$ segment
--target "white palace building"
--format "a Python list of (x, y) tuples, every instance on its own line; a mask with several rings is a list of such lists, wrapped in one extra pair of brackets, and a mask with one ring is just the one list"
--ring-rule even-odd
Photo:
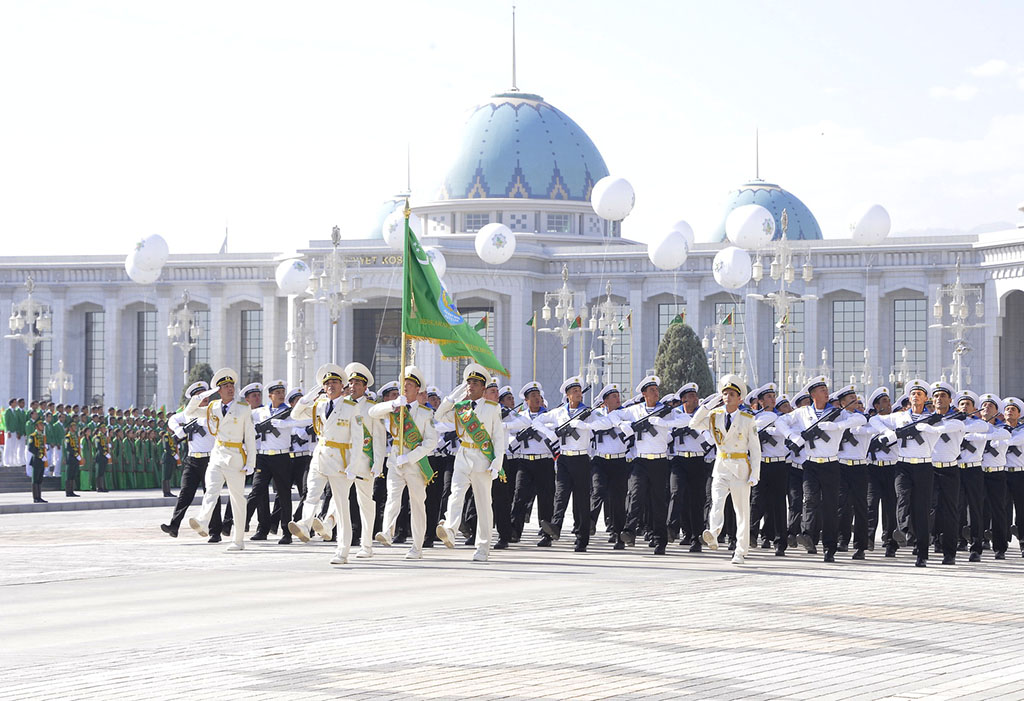
[[(824, 239), (815, 217), (797, 197), (777, 185), (755, 179), (732, 192), (722, 220), (732, 207), (755, 202), (775, 214), (779, 236), (783, 209), (788, 213), (787, 245), (794, 252), (791, 291), (809, 298), (792, 305), (782, 345), (778, 344), (776, 309), (747, 295), (772, 293), (781, 284), (769, 275), (773, 251), (763, 251), (764, 278), (732, 293), (715, 284), (710, 266), (722, 243), (697, 243), (679, 271), (660, 271), (649, 262), (645, 245), (620, 238), (618, 228), (597, 216), (589, 203), (591, 187), (609, 172), (597, 147), (571, 118), (538, 96), (516, 91), (494, 95), (471, 113), (460, 150), (433, 200), (413, 207), (423, 222), (423, 244), (440, 248), (448, 264), (444, 279), (462, 312), (474, 322), (487, 315), (486, 338), (510, 371), (513, 388), (537, 376), (552, 399), (562, 378), (562, 343), (556, 333), (536, 333), (526, 323), (537, 310), (537, 328), (558, 323), (541, 318), (546, 293), (560, 289), (564, 265), (578, 311), (584, 300), (590, 309), (610, 298), (622, 323), (593, 332), (587, 318), (567, 344), (569, 373), (577, 373), (593, 351), (599, 380), (631, 384), (652, 368), (657, 346), (669, 323), (681, 313), (701, 337), (718, 333), (714, 371), (743, 371), (751, 384), (779, 380), (779, 350), (788, 391), (821, 365), (823, 348), (835, 384), (895, 385), (912, 376), (955, 379), (949, 289), (959, 276), (967, 296), (952, 311), (966, 313), (962, 381), (976, 390), (1020, 395), (1024, 386), (1024, 227), (980, 235), (898, 238), (868, 248), (840, 238)], [(379, 385), (398, 376), (402, 258), (386, 245), (378, 226), (361, 238), (346, 237), (336, 245), (346, 265), (347, 295), (360, 301), (336, 309), (336, 325), (327, 306), (283, 295), (274, 281), (280, 253), (172, 254), (156, 284), (139, 286), (126, 276), (123, 257), (48, 255), (0, 258), (0, 301), (7, 309), (25, 299), (28, 277), (35, 283), (33, 299), (50, 307), (51, 331), (36, 347), (31, 369), (23, 342), (4, 339), (0, 356), (0, 397), (26, 396), (31, 371), (36, 398), (49, 395), (48, 383), (60, 363), (75, 380), (63, 400), (122, 406), (177, 405), (182, 392), (185, 358), (169, 341), (167, 327), (187, 290), (202, 334), (188, 361), (239, 368), (244, 382), (285, 377), (291, 386), (311, 382), (315, 368), (331, 358), (333, 333), (337, 362), (357, 360), (370, 366)], [(474, 233), (491, 221), (505, 223), (518, 238), (514, 257), (500, 268), (484, 264), (474, 252)], [(456, 384), (459, 369), (428, 344), (418, 343), (415, 357), (430, 382), (444, 389)], [(334, 252), (327, 236), (298, 251), (317, 275)], [(380, 211), (380, 222), (405, 200), (394, 197)], [(813, 268), (809, 282), (803, 275), (807, 260)]]

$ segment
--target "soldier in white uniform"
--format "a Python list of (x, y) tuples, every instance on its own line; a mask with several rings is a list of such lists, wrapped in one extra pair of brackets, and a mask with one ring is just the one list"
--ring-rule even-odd
[[(672, 436), (669, 514), (669, 540), (679, 533), (681, 546), (688, 547), (690, 552), (700, 552), (702, 547), (701, 535), (704, 529), (704, 508), (706, 500), (706, 475), (701, 433), (689, 426), (673, 429)], [(690, 418), (699, 405), (698, 384), (690, 382), (683, 385), (676, 394), (682, 404), (677, 408), (680, 414)]]
[(1017, 539), (1024, 557), (1024, 545), (1021, 545), (1021, 535), (1024, 531), (1024, 457), (1024, 425), (1020, 421), (1024, 403), (1020, 398), (1011, 396), (1003, 398), (1005, 424), (1004, 428), (1011, 434), (1005, 441), (1006, 452), (1007, 488), (1010, 493), (1012, 507), (1015, 513), (1010, 528), (1011, 535)]
[(297, 421), (312, 420), (318, 439), (309, 467), (302, 521), (289, 521), (288, 528), (291, 534), (304, 542), (309, 542), (310, 525), (318, 512), (318, 504), (327, 484), (331, 484), (332, 498), (340, 516), (340, 536), (336, 552), (330, 563), (337, 565), (347, 564), (352, 537), (348, 495), (353, 478), (346, 475), (353, 453), (353, 428), (358, 412), (357, 403), (342, 397), (347, 378), (343, 369), (332, 363), (326, 363), (316, 371), (317, 382), (322, 389), (322, 393), (304, 395), (292, 408), (291, 419)]
[(740, 399), (746, 392), (745, 384), (737, 375), (727, 374), (718, 383), (719, 394), (695, 411), (690, 424), (695, 429), (710, 430), (715, 442), (717, 451), (712, 480), (712, 503), (709, 518), (709, 528), (702, 533), (705, 544), (714, 551), (718, 548), (718, 536), (723, 526), (726, 498), (731, 495), (736, 518), (737, 534), (737, 547), (732, 559), (733, 564), (743, 564), (749, 549), (750, 534), (749, 505), (750, 488), (758, 482), (761, 463), (761, 450), (756, 421), (752, 413), (740, 409)]
[(291, 500), (292, 486), (291, 439), (291, 425), (280, 425), (280, 421), (275, 423), (273, 419), (291, 408), (285, 403), (286, 387), (284, 380), (270, 382), (267, 389), (270, 406), (262, 405), (253, 410), (253, 418), (258, 438), (257, 470), (249, 496), (247, 508), (255, 506), (258, 518), (258, 529), (250, 540), (267, 540), (268, 532), (277, 530), (279, 521), (272, 517), (269, 500), (269, 487), (272, 481), (276, 495), (275, 505), (280, 504), (275, 513), (284, 520), (279, 544), (291, 544), (292, 538), (286, 527), (292, 516)]
[(591, 422), (593, 445), (593, 471), (591, 505), (591, 523), (595, 525), (602, 505), (605, 511), (605, 519), (609, 524), (614, 549), (621, 550), (626, 547), (619, 537), (625, 526), (626, 516), (626, 497), (630, 468), (627, 458), (628, 448), (625, 443), (625, 437), (617, 423), (606, 420), (609, 414), (619, 409), (622, 404), (619, 385), (612, 383), (603, 387), (597, 396), (601, 406), (595, 409)]
[(504, 476), (502, 469), (507, 439), (499, 405), (494, 401), (483, 399), (483, 392), (490, 378), (488, 371), (479, 364), (470, 363), (463, 373), (464, 383), (441, 402), (436, 415), (443, 421), (453, 419), (460, 442), (455, 458), (452, 482), (452, 491), (445, 520), (437, 525), (437, 535), (448, 548), (454, 548), (454, 536), (461, 520), (467, 491), (472, 488), (477, 514), (476, 550), (472, 560), (480, 562), (486, 561), (489, 554), (493, 516), (492, 511), (491, 482)]
[(979, 418), (977, 409), (978, 397), (973, 391), (965, 390), (958, 393), (955, 399), (955, 404), (965, 415), (964, 419), (965, 433), (960, 445), (961, 452), (959, 457), (962, 494), (965, 498), (966, 516), (970, 524), (964, 524), (961, 533), (961, 538), (969, 542), (969, 562), (980, 562), (983, 549), (983, 541), (985, 494), (984, 474), (981, 468), (983, 451), (992, 425)]
[[(868, 488), (867, 492), (868, 510), (868, 549), (873, 550), (879, 521), (879, 508), (881, 512), (881, 541), (885, 549), (885, 557), (895, 557), (897, 546), (892, 539), (892, 533), (896, 526), (896, 513), (895, 478), (894, 467), (897, 461), (895, 447), (882, 439), (878, 428), (869, 419), (868, 427), (873, 429), (868, 446)], [(878, 387), (869, 395), (867, 406), (869, 418), (879, 414), (884, 416), (890, 414), (892, 409), (891, 398), (887, 387)]]
[(1008, 546), (1008, 536), (1006, 472), (1006, 455), (1010, 433), (1006, 430), (1004, 422), (998, 418), (1003, 412), (1003, 401), (995, 394), (987, 393), (980, 395), (981, 418), (990, 424), (991, 428), (982, 456), (982, 469), (985, 484), (987, 513), (989, 522), (991, 545), (996, 560), (1003, 560)]
[[(419, 367), (409, 365), (403, 375), (403, 392), (397, 399), (379, 403), (369, 409), (369, 418), (385, 421), (385, 428), (391, 436), (391, 446), (388, 453), (387, 496), (381, 531), (375, 535), (376, 540), (386, 546), (391, 546), (395, 524), (402, 506), (403, 490), (408, 490), (412, 536), (412, 543), (405, 559), (421, 559), (426, 526), (425, 500), (427, 482), (435, 476), (427, 458), (436, 449), (438, 438), (431, 409), (420, 405), (417, 398), (421, 389), (427, 386)], [(404, 425), (399, 424), (404, 418)]]
[[(204, 418), (207, 429), (215, 438), (205, 478), (206, 489), (199, 517), (190, 519), (189, 524), (200, 536), (207, 537), (211, 518), (219, 501), (221, 488), (227, 484), (232, 512), (237, 515), (245, 514), (245, 475), (254, 473), (256, 454), (255, 431), (250, 407), (235, 400), (235, 385), (239, 374), (228, 368), (223, 368), (214, 374), (211, 383), (214, 389), (193, 395), (183, 413), (187, 420)], [(243, 521), (236, 517), (232, 531), (233, 542), (227, 551), (240, 551), (244, 549)], [(219, 395), (217, 399), (210, 401), (204, 409), (201, 405), (203, 399), (212, 399), (214, 395)]]
[(935, 509), (933, 534), (938, 539), (943, 558), (942, 565), (954, 565), (959, 531), (960, 469), (959, 464), (960, 448), (966, 429), (962, 419), (966, 416), (951, 407), (953, 388), (948, 383), (939, 381), (931, 384), (931, 394), (935, 410), (944, 419), (936, 427), (942, 431), (932, 446), (932, 463), (934, 470), (934, 493)]
[(854, 385), (848, 385), (836, 391), (832, 397), (832, 402), (843, 409), (840, 420), (848, 425), (840, 440), (837, 456), (840, 467), (839, 551), (847, 552), (851, 537), (855, 551), (851, 559), (863, 561), (868, 544), (867, 491), (868, 487), (867, 454), (871, 438), (877, 431), (868, 424)]
[(788, 544), (787, 531), (787, 491), (789, 475), (789, 465), (787, 459), (789, 451), (785, 444), (785, 432), (777, 424), (784, 416), (776, 407), (776, 385), (770, 382), (754, 390), (754, 394), (763, 408), (754, 414), (761, 446), (761, 468), (757, 485), (752, 485), (751, 496), (751, 525), (753, 531), (763, 516), (766, 525), (761, 528), (761, 533), (771, 537), (776, 556), (784, 556)]
[[(533, 381), (521, 387), (520, 394), (526, 404), (521, 412), (506, 417), (505, 423), (509, 442), (519, 461), (512, 507), (513, 529), (516, 539), (520, 538), (533, 500), (536, 499), (539, 520), (550, 521), (553, 513), (554, 473), (553, 453), (548, 444), (557, 439), (539, 418), (546, 411), (543, 406), (543, 392), (540, 383)], [(552, 542), (549, 535), (543, 532), (537, 543), (538, 547), (550, 547)]]

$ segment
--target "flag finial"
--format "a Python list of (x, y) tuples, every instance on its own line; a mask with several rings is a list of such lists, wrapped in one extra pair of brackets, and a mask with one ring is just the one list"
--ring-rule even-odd
[(405, 206), (403, 212), (406, 220), (410, 219), (411, 211), (408, 196), (405, 200)]

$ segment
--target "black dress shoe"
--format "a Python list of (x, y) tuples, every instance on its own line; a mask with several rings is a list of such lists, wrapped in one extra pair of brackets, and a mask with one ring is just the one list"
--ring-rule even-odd
[(907, 535), (903, 531), (899, 529), (895, 529), (892, 536), (898, 546), (905, 547), (908, 543)]
[(264, 541), (268, 540), (268, 534), (265, 532), (259, 532), (259, 531), (249, 538), (252, 541)]
[(942, 565), (956, 565), (955, 559), (955, 555), (944, 555), (944, 556), (941, 562)]
[(615, 533), (611, 533), (608, 538), (608, 543), (614, 543), (619, 542), (619, 538), (618, 534)]
[(544, 534), (548, 535), (553, 540), (558, 540), (560, 536), (559, 531), (549, 522), (545, 520), (540, 520), (539, 525)]
[(81, 496), (76, 493), (72, 492), (70, 493), (66, 493), (65, 497), (79, 497)]
[(519, 543), (521, 539), (521, 535), (517, 534), (514, 534), (510, 539), (510, 543)]
[(674, 542), (678, 539), (679, 533), (679, 528), (668, 528), (668, 543)]
[(787, 549), (780, 546), (775, 548), (775, 550), (774, 554), (778, 557), (785, 556), (786, 550)]
[(761, 549), (771, 549), (773, 546), (772, 542), (766, 539), (763, 539), (760, 545)]
[(968, 545), (967, 541), (958, 541), (957, 548), (957, 552), (968, 552)]
[(787, 544), (789, 548), (793, 548), (797, 547), (798, 543), (798, 536), (790, 534), (787, 539)]
[(942, 554), (942, 549), (941, 544), (937, 543), (934, 544), (933, 551), (936, 554)]
[(736, 541), (734, 541), (730, 540), (728, 544), (728, 550), (731, 551), (735, 551), (737, 546), (737, 545)]
[(392, 540), (393, 544), (403, 544), (407, 542), (407, 535), (403, 533), (399, 534)]
[(865, 549), (858, 549), (851, 557), (852, 560), (865, 560)]
[(613, 546), (613, 550), (623, 550), (625, 549), (625, 545), (626, 544), (621, 541), (617, 541)]
[(625, 530), (621, 532), (620, 537), (621, 542), (624, 542), (626, 545), (633, 546), (635, 545), (635, 534), (631, 531)]
[(230, 523), (226, 525), (222, 525), (221, 530), (221, 534), (226, 537), (229, 537), (231, 534), (231, 525)]
[(994, 554), (994, 559), (999, 560), (1005, 560), (1005, 551), (999, 551)]
[(278, 540), (278, 544), (283, 545), (292, 544), (292, 537), (290, 533), (286, 532), (284, 536), (283, 536)]
[(897, 547), (895, 543), (891, 543), (886, 546), (885, 555), (883, 555), (887, 558), (895, 558), (896, 556)]
[(551, 547), (552, 541), (550, 537), (545, 534), (538, 540), (537, 545), (539, 547)]
[[(425, 548), (433, 548), (434, 546), (434, 540), (431, 538), (429, 538), (424, 541), (423, 546)], [(507, 547), (507, 543), (506, 546), (504, 547)]]
[(509, 545), (508, 541), (499, 539), (492, 548), (499, 550), (508, 549)]
[(574, 552), (586, 552), (587, 548), (587, 544), (577, 543), (574, 547)]
[(961, 540), (965, 542), (971, 540), (970, 526), (966, 525), (961, 528)]
[(210, 536), (207, 543), (219, 543), (222, 541), (222, 537), (220, 533), (214, 532)]
[(875, 549), (875, 544), (874, 539), (873, 539), (869, 541), (867, 550), (872, 551)]
[(833, 551), (825, 551), (823, 561), (827, 563), (835, 563), (835, 555)]
[(160, 529), (166, 534), (167, 534), (173, 538), (176, 538), (178, 535), (178, 531), (170, 526), (166, 524), (161, 524)]
[(927, 558), (919, 556), (916, 560), (915, 565), (916, 567), (920, 567), (922, 568), (927, 566)]
[(701, 542), (697, 541), (691, 544), (687, 552), (694, 553), (698, 553), (702, 552), (702, 546)]
[(840, 543), (837, 548), (837, 552), (848, 552), (848, 544), (846, 544)]
[(666, 555), (666, 548), (665, 544), (658, 544), (654, 549), (654, 555)]
[(590, 527), (590, 536), (595, 536), (597, 531), (596, 524), (591, 522)]
[(465, 540), (465, 545), (470, 546), (474, 546), (475, 544), (475, 536), (471, 536)]
[(656, 542), (653, 540), (649, 540), (648, 543), (648, 547), (652, 548), (656, 547)]
[(975, 563), (977, 562), (981, 562), (981, 557), (980, 553), (972, 552), (969, 557), (969, 562)]
[(278, 531), (278, 529), (275, 525), (275, 527), (271, 527), (269, 530), (269, 534), (272, 535), (277, 535)]
[(810, 554), (816, 549), (814, 545), (813, 541), (809, 535), (802, 533), (796, 536), (795, 535), (796, 544), (804, 548), (807, 553)]

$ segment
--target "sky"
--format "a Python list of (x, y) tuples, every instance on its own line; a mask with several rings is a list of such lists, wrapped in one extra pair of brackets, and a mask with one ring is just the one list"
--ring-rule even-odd
[[(0, 255), (127, 253), (139, 238), (161, 233), (174, 253), (216, 252), (228, 230), (230, 251), (287, 251), (327, 237), (335, 224), (354, 239), (371, 230), (380, 202), (406, 187), (406, 153), (410, 153), (413, 202), (432, 200), (471, 108), (511, 85), (511, 3), (471, 0), (424, 2), (79, 2), (0, 0)], [(760, 177), (790, 190), (811, 208), (829, 239), (843, 236), (852, 210), (867, 202), (888, 208), (896, 234), (963, 232), (1007, 227), (1024, 219), (1017, 207), (1024, 202), (1024, 4), (1017, 2), (671, 2), (604, 0), (517, 0), (518, 86), (538, 94), (573, 118), (593, 138), (612, 173), (633, 183), (637, 204), (622, 228), (626, 238), (651, 241), (685, 218), (702, 241), (719, 225), (727, 192), (755, 176), (755, 129), (760, 135)]]

